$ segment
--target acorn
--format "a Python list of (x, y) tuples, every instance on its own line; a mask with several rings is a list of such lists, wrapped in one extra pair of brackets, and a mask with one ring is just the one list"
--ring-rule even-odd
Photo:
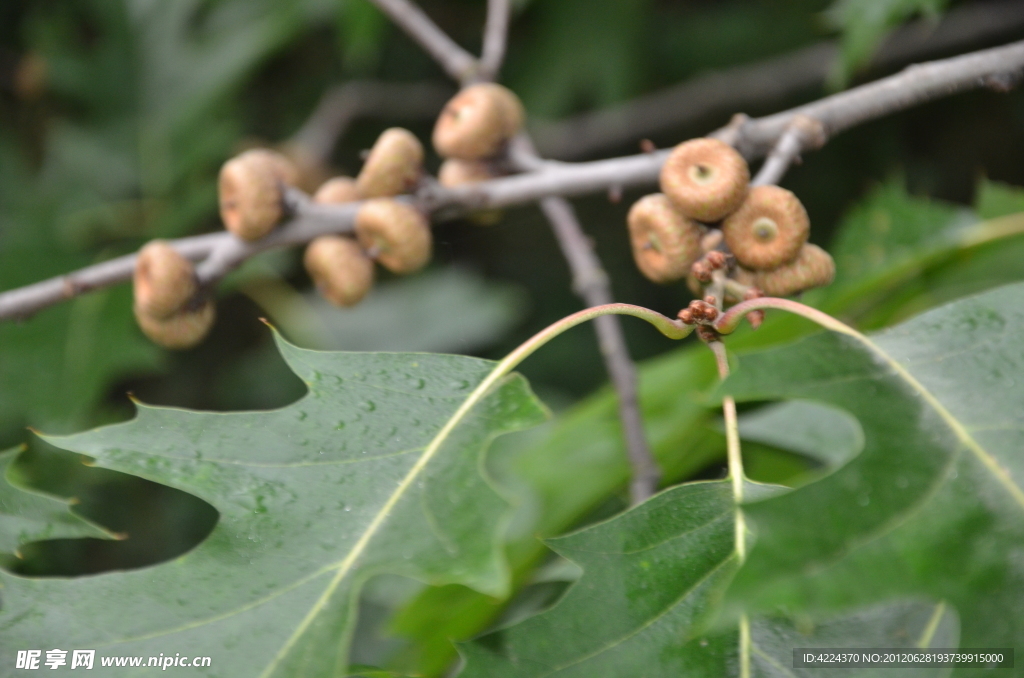
[(133, 279), (134, 287), (134, 304), (140, 313), (157, 318), (166, 318), (182, 308), (196, 293), (198, 285), (195, 275), (193, 264), (164, 240), (155, 240), (146, 244), (137, 255)]
[(702, 231), (700, 225), (681, 214), (664, 194), (657, 193), (645, 196), (635, 203), (630, 210), (627, 219), (634, 258), (638, 267), (647, 278), (657, 283), (667, 283), (685, 277), (692, 264), (700, 255), (700, 242)]
[(330, 179), (323, 183), (316, 192), (313, 198), (315, 202), (325, 204), (341, 204), (358, 201), (362, 197), (357, 187), (355, 179), (345, 176), (339, 176)]
[(737, 151), (720, 140), (709, 138), (700, 138), (687, 141), (675, 147), (664, 164), (660, 176), (661, 189), (675, 204), (682, 213), (691, 218), (703, 222), (716, 222), (732, 212), (742, 203), (747, 192), (750, 178), (748, 164)]
[(824, 286), (831, 283), (835, 274), (835, 265), (831, 256), (818, 246), (808, 243), (802, 246), (796, 259), (782, 266), (769, 271), (758, 272), (755, 277), (756, 285), (766, 296), (788, 296), (811, 288)]
[(445, 187), (450, 187), (489, 180), (494, 177), (488, 163), (480, 161), (462, 160), (455, 158), (450, 158), (443, 162), (438, 172), (438, 182)]
[(446, 104), (435, 125), (432, 137), (434, 147), (442, 157), (476, 160), (494, 156), (500, 151), (506, 142), (519, 132), (525, 116), (523, 106), (516, 95), (505, 87), (492, 83), (479, 83), (465, 88)]
[(251, 149), (227, 161), (220, 171), (218, 186), (221, 216), (227, 230), (243, 240), (257, 240), (270, 232), (283, 216), (283, 199), (285, 186), (293, 185), (298, 175), (290, 161), (281, 154), (265, 149)]
[(317, 237), (307, 247), (304, 257), (304, 265), (323, 297), (337, 306), (350, 307), (359, 303), (372, 287), (374, 276), (373, 262), (353, 239), (334, 235)]
[(359, 243), (383, 265), (394, 273), (403, 274), (411, 273), (423, 267), (430, 259), (432, 247), (432, 236), (427, 217), (413, 206), (390, 199), (372, 199), (363, 204), (356, 215), (355, 230)]
[(186, 307), (165, 318), (160, 318), (144, 313), (137, 305), (134, 309), (136, 319), (141, 330), (153, 342), (165, 348), (177, 350), (189, 348), (197, 344), (206, 336), (213, 324), (215, 317), (215, 306), (212, 300), (207, 300), (195, 309)]
[(371, 150), (356, 180), (357, 189), (363, 198), (389, 197), (409, 192), (416, 187), (421, 177), (424, 152), (422, 145), (412, 133), (402, 128), (389, 128), (380, 135)]
[(722, 222), (722, 229), (726, 243), (736, 258), (743, 266), (756, 270), (769, 270), (787, 263), (795, 258), (808, 237), (810, 228), (808, 215), (801, 202), (792, 192), (774, 185), (752, 187), (741, 207)]

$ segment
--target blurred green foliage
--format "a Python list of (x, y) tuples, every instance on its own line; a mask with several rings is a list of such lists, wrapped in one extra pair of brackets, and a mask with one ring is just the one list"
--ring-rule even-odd
[[(174, 237), (217, 229), (215, 179), (219, 164), (251, 139), (281, 142), (300, 127), (327, 86), (349, 77), (372, 77), (395, 81), (442, 80), (442, 72), (366, 0), (88, 0), (81, 2), (9, 0), (0, 11), (0, 290), (23, 285), (130, 251), (152, 237)], [(23, 571), (69, 574), (144, 565), (183, 553), (210, 532), (216, 512), (186, 494), (78, 463), (35, 442), (24, 426), (62, 433), (131, 416), (128, 390), (145, 402), (216, 410), (283, 406), (301, 395), (304, 387), (285, 367), (258, 318), (267, 315), (290, 336), (333, 348), (460, 351), (498, 358), (538, 329), (580, 307), (550, 230), (535, 208), (510, 209), (498, 226), (484, 227), (465, 221), (438, 225), (436, 267), (417, 279), (382, 284), (345, 329), (346, 314), (317, 307), (295, 253), (277, 253), (254, 262), (222, 288), (217, 326), (203, 346), (173, 356), (148, 344), (134, 326), (127, 286), (87, 295), (17, 323), (0, 323), (0, 446), (32, 444), (13, 470), (33, 485), (80, 501), (78, 513), (133, 538), (115, 543), (84, 540), (45, 542), (27, 549)], [(803, 198), (814, 223), (813, 241), (831, 247), (841, 267), (838, 284), (806, 299), (865, 328), (882, 327), (949, 299), (1017, 278), (1024, 242), (994, 218), (1023, 211), (1024, 95), (981, 91), (929, 104), (850, 130), (790, 172), (784, 184)], [(702, 72), (774, 56), (838, 35), (844, 48), (836, 73), (864, 77), (884, 74), (859, 71), (886, 32), (911, 17), (941, 11), (942, 0), (808, 0), (780, 3), (769, 0), (533, 0), (517, 4), (503, 80), (520, 94), (532, 116), (556, 118), (617, 103)], [(537, 580), (536, 565), (551, 556), (536, 540), (618, 511), (626, 472), (611, 395), (600, 388), (606, 378), (592, 332), (582, 328), (554, 342), (522, 367), (539, 394), (565, 414), (546, 428), (521, 435), (491, 456), (496, 471), (524, 497), (509, 539), (522, 609), (543, 606), (564, 584)], [(633, 354), (644, 359), (644, 407), (652, 440), (670, 480), (718, 473), (722, 446), (715, 419), (701, 398), (714, 377), (710, 362), (687, 348), (662, 355), (670, 345), (644, 326), (625, 323)], [(496, 621), (506, 603), (455, 586), (421, 591), (381, 606), (393, 642), (360, 659), (412, 672), (439, 673), (453, 657), (448, 637), (468, 638)], [(636, 192), (615, 205), (602, 196), (579, 199), (576, 206), (611, 276), (616, 298), (670, 312), (690, 299), (684, 285), (653, 286), (635, 271), (622, 224)], [(467, 48), (478, 50), (484, 0), (423, 1), (426, 12)], [(390, 121), (386, 115), (354, 124), (330, 157), (338, 170), (357, 171), (360, 153)], [(805, 468), (774, 446), (748, 447), (764, 480), (790, 479)], [(794, 337), (806, 329), (784, 321), (736, 339), (750, 346)], [(668, 146), (726, 122), (715, 118), (653, 139)], [(435, 290), (456, 314), (406, 312)], [(431, 120), (407, 124), (422, 139), (429, 139)], [(453, 263), (473, 272), (455, 279), (446, 272)], [(805, 91), (788, 103), (794, 105), (826, 93)]]

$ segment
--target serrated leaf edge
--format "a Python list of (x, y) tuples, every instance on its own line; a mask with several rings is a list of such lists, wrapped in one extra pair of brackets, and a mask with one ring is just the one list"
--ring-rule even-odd
[(492, 371), (474, 390), (426, 447), (422, 454), (395, 489), (356, 542), (343, 559), (325, 570), (337, 568), (337, 573), (302, 621), (261, 674), (260, 678), (269, 677), (327, 604), (333, 594), (383, 525), (391, 511), (427, 465), (433, 458), (455, 428), (484, 397), (507, 376), (510, 369), (503, 360)]

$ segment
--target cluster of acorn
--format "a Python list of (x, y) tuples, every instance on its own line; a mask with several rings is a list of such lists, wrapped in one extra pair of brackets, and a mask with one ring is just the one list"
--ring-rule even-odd
[[(322, 184), (312, 198), (316, 203), (335, 204), (363, 201), (356, 214), (353, 237), (338, 235), (319, 236), (306, 247), (304, 265), (323, 297), (343, 308), (357, 304), (369, 291), (375, 278), (374, 260), (397, 275), (416, 272), (430, 260), (433, 240), (427, 216), (413, 205), (394, 197), (413, 191), (423, 179), (424, 150), (416, 136), (402, 128), (384, 130), (369, 152), (357, 178), (335, 177)], [(483, 83), (464, 88), (443, 108), (433, 131), (433, 146), (444, 159), (437, 181), (447, 187), (489, 179), (497, 174), (495, 161), (523, 125), (524, 111), (519, 99), (509, 90), (497, 84)], [(199, 288), (193, 264), (164, 241), (152, 241), (139, 251), (134, 276), (136, 317), (142, 331), (156, 343), (169, 348), (186, 348), (200, 342), (214, 322), (214, 305)], [(221, 217), (226, 229), (242, 240), (258, 240), (272, 231), (285, 217), (285, 191), (299, 183), (299, 171), (286, 155), (267, 149), (251, 149), (229, 160), (221, 169), (218, 186)]]
[[(634, 258), (641, 272), (652, 281), (666, 283), (685, 278), (699, 300), (680, 316), (686, 323), (707, 320), (712, 311), (704, 306), (731, 303), (763, 295), (784, 296), (831, 283), (834, 276), (834, 262), (828, 253), (807, 241), (810, 229), (808, 214), (794, 193), (774, 185), (750, 186), (750, 171), (744, 158), (728, 144), (710, 137), (686, 141), (674, 148), (659, 174), (662, 192), (646, 196), (633, 205), (627, 218)], [(718, 281), (722, 298), (704, 297), (712, 283)]]

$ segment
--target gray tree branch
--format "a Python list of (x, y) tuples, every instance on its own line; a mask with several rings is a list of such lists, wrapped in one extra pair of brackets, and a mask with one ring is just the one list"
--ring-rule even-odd
[[(618, 414), (622, 425), (626, 451), (631, 468), (630, 497), (633, 504), (639, 504), (654, 494), (660, 480), (660, 472), (649, 446), (644, 428), (639, 402), (637, 372), (628, 350), (621, 324), (616, 316), (603, 316), (595, 320), (595, 328), (601, 353), (618, 399)], [(609, 280), (569, 201), (561, 197), (549, 197), (540, 201), (541, 209), (550, 222), (561, 249), (570, 265), (573, 276), (573, 290), (591, 307), (613, 302)]]
[(500, 71), (506, 49), (509, 22), (511, 11), (511, 0), (488, 0), (488, 11), (484, 30), (482, 51), (479, 66), (479, 77), (483, 80), (496, 80)]
[[(908, 68), (899, 74), (775, 115), (743, 121), (740, 125), (715, 132), (736, 144), (750, 161), (768, 153), (796, 115), (803, 114), (821, 123), (828, 137), (861, 122), (901, 110), (928, 100), (978, 87), (1003, 87), (1024, 72), (1024, 41)], [(410, 199), (440, 220), (483, 207), (504, 207), (533, 203), (550, 196), (570, 196), (607, 192), (610, 188), (655, 185), (660, 169), (669, 151), (664, 151), (582, 163), (541, 162), (536, 169), (526, 173), (453, 188), (428, 185)], [(0, 319), (22, 317), (90, 290), (130, 280), (135, 260), (132, 254), (28, 286), (0, 293)], [(231, 246), (247, 257), (272, 248), (304, 243), (321, 234), (351, 232), (357, 204), (334, 206), (312, 204), (306, 199), (299, 200), (294, 214), (263, 240)], [(193, 261), (203, 261), (220, 244), (235, 238), (230, 233), (222, 232), (174, 240), (172, 244)]]
[[(615, 106), (557, 121), (533, 121), (529, 128), (538, 148), (545, 156), (567, 160), (575, 160), (593, 155), (601, 150), (629, 144), (706, 120), (714, 114), (726, 114), (752, 106), (763, 106), (823, 87), (839, 54), (838, 41), (826, 41), (759, 62), (707, 73)], [(1024, 29), (1024, 4), (1018, 0), (999, 0), (970, 4), (952, 9), (938, 24), (931, 20), (916, 21), (897, 30), (880, 46), (871, 63), (871, 71), (884, 71), (921, 59), (949, 53), (1019, 36)]]
[(445, 33), (416, 5), (406, 0), (372, 0), (382, 10), (426, 51), (446, 72), (456, 82), (465, 83), (475, 78), (479, 67), (477, 59), (471, 54), (456, 43)]

